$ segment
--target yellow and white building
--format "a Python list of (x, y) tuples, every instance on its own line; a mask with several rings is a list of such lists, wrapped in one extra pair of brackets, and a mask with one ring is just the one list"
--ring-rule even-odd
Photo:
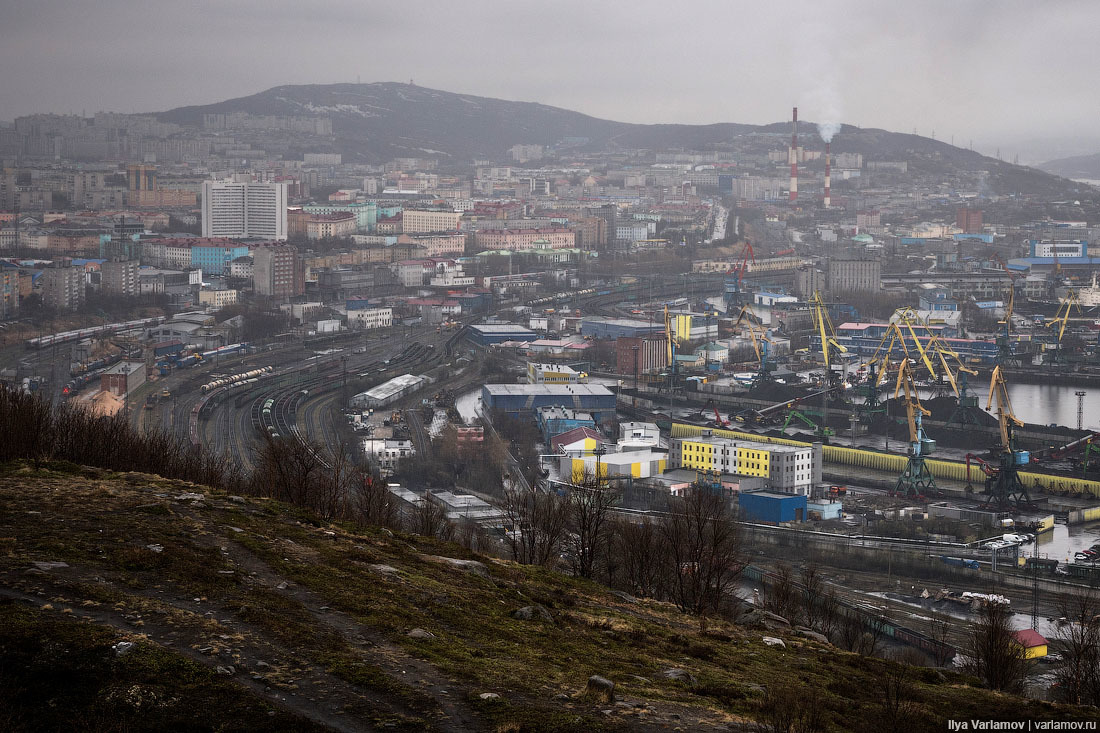
[(814, 481), (813, 448), (809, 446), (792, 446), (709, 436), (673, 438), (670, 448), (669, 459), (671, 467), (715, 472), (722, 474), (766, 478), (771, 488), (798, 493), (808, 492)]
[(569, 384), (586, 383), (588, 379), (588, 373), (579, 372), (566, 365), (528, 362), (528, 384)]
[(662, 474), (668, 467), (668, 454), (662, 451), (651, 451), (647, 450), (618, 453), (610, 453), (597, 457), (594, 453), (577, 456), (563, 456), (560, 460), (559, 469), (562, 480), (577, 481), (586, 476), (597, 476), (597, 466), (600, 478), (647, 478)]

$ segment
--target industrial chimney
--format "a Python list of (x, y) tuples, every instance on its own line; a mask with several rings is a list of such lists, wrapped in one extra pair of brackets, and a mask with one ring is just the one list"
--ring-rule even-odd
[(792, 137), (789, 155), (790, 169), (790, 177), (789, 200), (792, 203), (797, 202), (797, 158), (798, 154), (797, 147), (797, 107), (793, 107), (792, 133)]
[(830, 142), (825, 142), (825, 163), (824, 186), (824, 193), (823, 204), (826, 209), (830, 208), (831, 200), (830, 186), (831, 176), (831, 165)]

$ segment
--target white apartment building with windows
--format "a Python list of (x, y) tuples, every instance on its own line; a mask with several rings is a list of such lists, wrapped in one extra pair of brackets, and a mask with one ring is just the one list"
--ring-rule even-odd
[(204, 237), (257, 238), (280, 241), (287, 240), (287, 184), (283, 182), (262, 183), (227, 180), (203, 181), (202, 198), (202, 233)]

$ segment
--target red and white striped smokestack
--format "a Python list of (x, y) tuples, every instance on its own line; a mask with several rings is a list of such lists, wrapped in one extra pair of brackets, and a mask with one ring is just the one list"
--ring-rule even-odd
[(830, 186), (831, 176), (831, 166), (830, 143), (826, 141), (825, 146), (825, 164), (824, 187), (824, 199), (823, 197), (824, 208), (830, 208), (831, 200)]
[(790, 150), (789, 159), (791, 169), (790, 176), (789, 201), (793, 203), (797, 201), (797, 154), (797, 107), (793, 107), (792, 132), (792, 138)]

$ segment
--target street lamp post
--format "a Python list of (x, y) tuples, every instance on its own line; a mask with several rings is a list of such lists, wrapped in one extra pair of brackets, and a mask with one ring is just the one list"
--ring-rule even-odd
[(596, 459), (596, 487), (599, 488), (601, 484), (601, 461), (602, 457), (606, 452), (606, 447), (601, 443), (596, 446), (594, 452)]

